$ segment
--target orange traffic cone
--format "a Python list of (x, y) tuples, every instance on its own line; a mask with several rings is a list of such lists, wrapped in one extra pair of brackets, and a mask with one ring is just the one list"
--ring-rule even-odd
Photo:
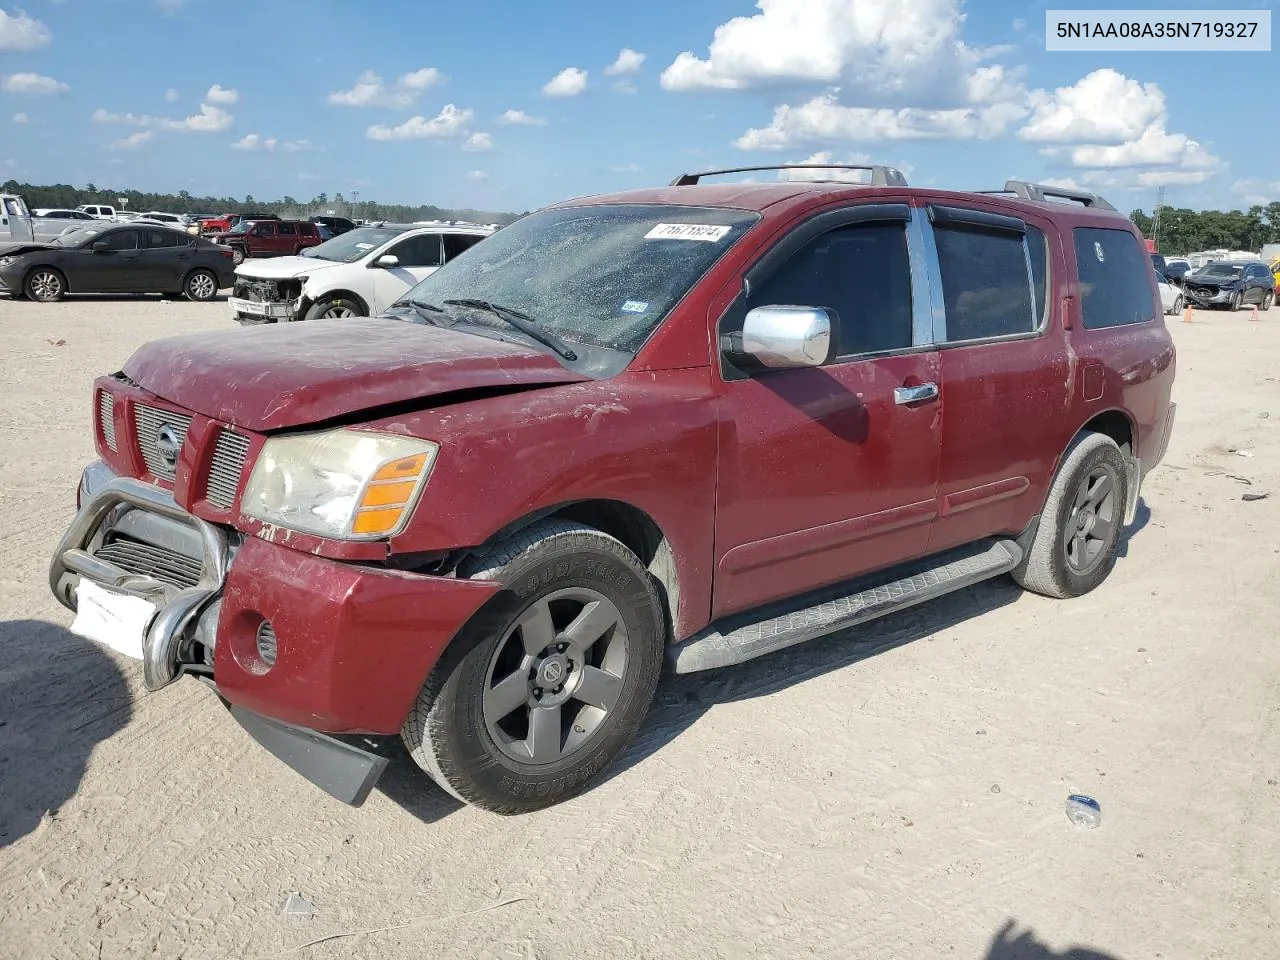
[(1192, 322), (1193, 310), (1192, 306), (1189, 303), (1185, 305), (1183, 315), (1183, 322), (1188, 323)]
[(1251, 312), (1250, 321), (1259, 321), (1259, 309), (1257, 305), (1254, 305)]

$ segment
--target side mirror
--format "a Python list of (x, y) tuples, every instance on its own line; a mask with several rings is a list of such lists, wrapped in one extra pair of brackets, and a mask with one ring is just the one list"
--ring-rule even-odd
[(731, 359), (743, 359), (765, 368), (780, 369), (824, 366), (835, 359), (838, 340), (838, 316), (823, 308), (796, 306), (771, 305), (754, 308), (745, 315), (742, 334), (732, 334), (726, 348)]
[(109, 249), (109, 244), (105, 241), (97, 241), (92, 244), (91, 248), (94, 253), (106, 253)]
[(393, 269), (399, 266), (400, 261), (397, 256), (388, 254), (380, 257), (375, 261), (374, 266), (385, 269)]

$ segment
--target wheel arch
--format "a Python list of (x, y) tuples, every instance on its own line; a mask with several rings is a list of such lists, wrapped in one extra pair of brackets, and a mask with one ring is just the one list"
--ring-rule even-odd
[(328, 289), (313, 296), (305, 295), (305, 302), (303, 308), (303, 313), (313, 305), (338, 298), (349, 298), (359, 305), (365, 316), (370, 316), (370, 309), (366, 300), (350, 289), (340, 287), (338, 288)]
[[(1112, 408), (1092, 414), (1069, 438), (1055, 461), (1050, 481), (1046, 486), (1039, 510), (1028, 529), (1037, 527), (1061, 466), (1072, 449), (1085, 434), (1098, 433), (1108, 437), (1115, 442), (1129, 467), (1129, 495), (1125, 510), (1126, 523), (1130, 522), (1137, 506), (1139, 474), (1137, 444), (1138, 430), (1136, 422), (1129, 412), (1120, 408)], [(1023, 538), (1028, 533), (1024, 529)]]
[(64, 294), (72, 292), (70, 283), (67, 272), (63, 269), (55, 264), (49, 263), (37, 263), (29, 267), (23, 275), (21, 287), (25, 294), (28, 281), (32, 275), (37, 271), (43, 269), (51, 270), (55, 272), (62, 278)]
[(651, 577), (663, 607), (668, 642), (672, 642), (677, 634), (680, 610), (680, 583), (674, 551), (670, 542), (658, 524), (648, 513), (626, 502), (612, 499), (584, 499), (546, 507), (529, 513), (497, 530), (483, 543), (467, 552), (474, 555), (485, 553), (495, 545), (533, 524), (548, 519), (561, 519), (579, 523), (600, 531), (618, 540), (636, 555)]

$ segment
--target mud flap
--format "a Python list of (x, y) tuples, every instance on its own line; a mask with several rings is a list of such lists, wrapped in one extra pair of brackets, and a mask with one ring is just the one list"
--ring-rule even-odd
[(1130, 526), (1135, 522), (1140, 498), (1143, 473), (1141, 462), (1135, 458), (1127, 458), (1126, 465), (1128, 496), (1126, 501), (1124, 515), (1124, 527)]

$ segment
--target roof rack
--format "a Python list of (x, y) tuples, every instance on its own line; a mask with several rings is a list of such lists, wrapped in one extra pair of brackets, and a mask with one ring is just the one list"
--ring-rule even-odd
[(752, 166), (682, 174), (671, 182), (671, 186), (697, 185), (702, 177), (717, 175), (763, 171), (775, 171), (805, 169), (836, 170), (871, 170), (871, 186), (885, 186), (904, 187), (908, 185), (906, 179), (898, 169), (882, 165), (812, 164), (785, 164), (780, 165)]
[(1005, 187), (1001, 190), (977, 191), (984, 194), (1013, 194), (1020, 199), (1045, 202), (1052, 198), (1057, 198), (1077, 201), (1086, 207), (1110, 211), (1116, 211), (1115, 207), (1097, 194), (1091, 192), (1013, 179), (1006, 181)]

